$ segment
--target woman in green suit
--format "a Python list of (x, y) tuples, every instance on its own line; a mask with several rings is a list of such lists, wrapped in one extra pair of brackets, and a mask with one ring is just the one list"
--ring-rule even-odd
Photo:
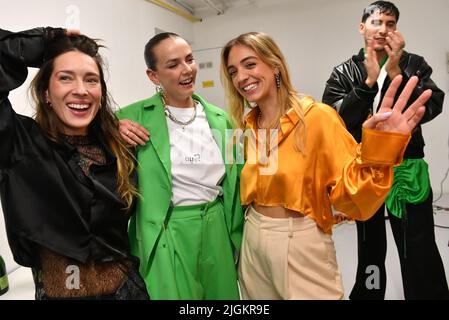
[(230, 145), (226, 138), (228, 129), (232, 129), (226, 113), (194, 93), (197, 66), (190, 47), (184, 39), (173, 33), (161, 33), (150, 39), (145, 48), (148, 78), (158, 87), (158, 92), (150, 98), (132, 104), (118, 111), (123, 139), (135, 146), (139, 164), (138, 168), (140, 200), (137, 206), (137, 213), (130, 222), (129, 234), (133, 253), (141, 258), (140, 272), (144, 278), (152, 299), (239, 299), (235, 262), (240, 245), (243, 220), (239, 194), (239, 170), (235, 161), (235, 149), (231, 157), (226, 156)]

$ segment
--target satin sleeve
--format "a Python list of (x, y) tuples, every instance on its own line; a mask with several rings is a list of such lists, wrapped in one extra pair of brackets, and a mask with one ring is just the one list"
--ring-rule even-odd
[(343, 212), (357, 220), (367, 220), (377, 211), (384, 201), (393, 183), (393, 167), (400, 164), (411, 136), (398, 133), (390, 133), (374, 130), (362, 129), (362, 142), (358, 145), (353, 137), (347, 132), (342, 120), (337, 116), (337, 120), (331, 121), (331, 125), (327, 126), (328, 136), (326, 147), (331, 152), (326, 152), (327, 164), (329, 171), (328, 189), (331, 203), (336, 210)]

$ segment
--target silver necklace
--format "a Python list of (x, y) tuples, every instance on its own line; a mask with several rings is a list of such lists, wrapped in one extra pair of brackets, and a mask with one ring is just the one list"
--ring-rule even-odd
[(168, 107), (165, 102), (165, 100), (166, 99), (162, 98), (164, 104), (164, 108), (166, 116), (172, 121), (177, 124), (183, 127), (181, 128), (184, 130), (186, 126), (192, 123), (195, 119), (197, 114), (196, 109), (196, 103), (194, 100), (194, 105), (193, 109), (194, 109), (192, 117), (188, 120), (184, 122), (175, 117), (175, 116)]

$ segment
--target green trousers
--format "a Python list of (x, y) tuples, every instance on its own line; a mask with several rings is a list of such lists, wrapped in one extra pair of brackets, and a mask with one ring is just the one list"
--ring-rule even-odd
[(225, 223), (223, 206), (221, 200), (217, 199), (211, 203), (189, 206), (179, 206), (173, 208), (166, 226), (161, 235), (151, 258), (149, 270), (144, 277), (149, 289), (151, 299), (188, 299), (192, 300), (239, 299), (239, 293), (237, 283), (237, 274), (232, 251), (231, 242)]

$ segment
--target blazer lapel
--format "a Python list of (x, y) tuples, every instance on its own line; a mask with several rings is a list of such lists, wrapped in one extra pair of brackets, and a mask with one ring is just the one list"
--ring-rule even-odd
[(167, 174), (169, 180), (171, 185), (171, 171), (170, 148), (170, 143), (167, 124), (163, 105), (161, 100), (159, 96), (155, 96), (152, 100), (150, 104), (144, 107), (145, 111), (143, 114), (143, 123), (147, 125), (150, 132), (150, 141), (154, 148)]

